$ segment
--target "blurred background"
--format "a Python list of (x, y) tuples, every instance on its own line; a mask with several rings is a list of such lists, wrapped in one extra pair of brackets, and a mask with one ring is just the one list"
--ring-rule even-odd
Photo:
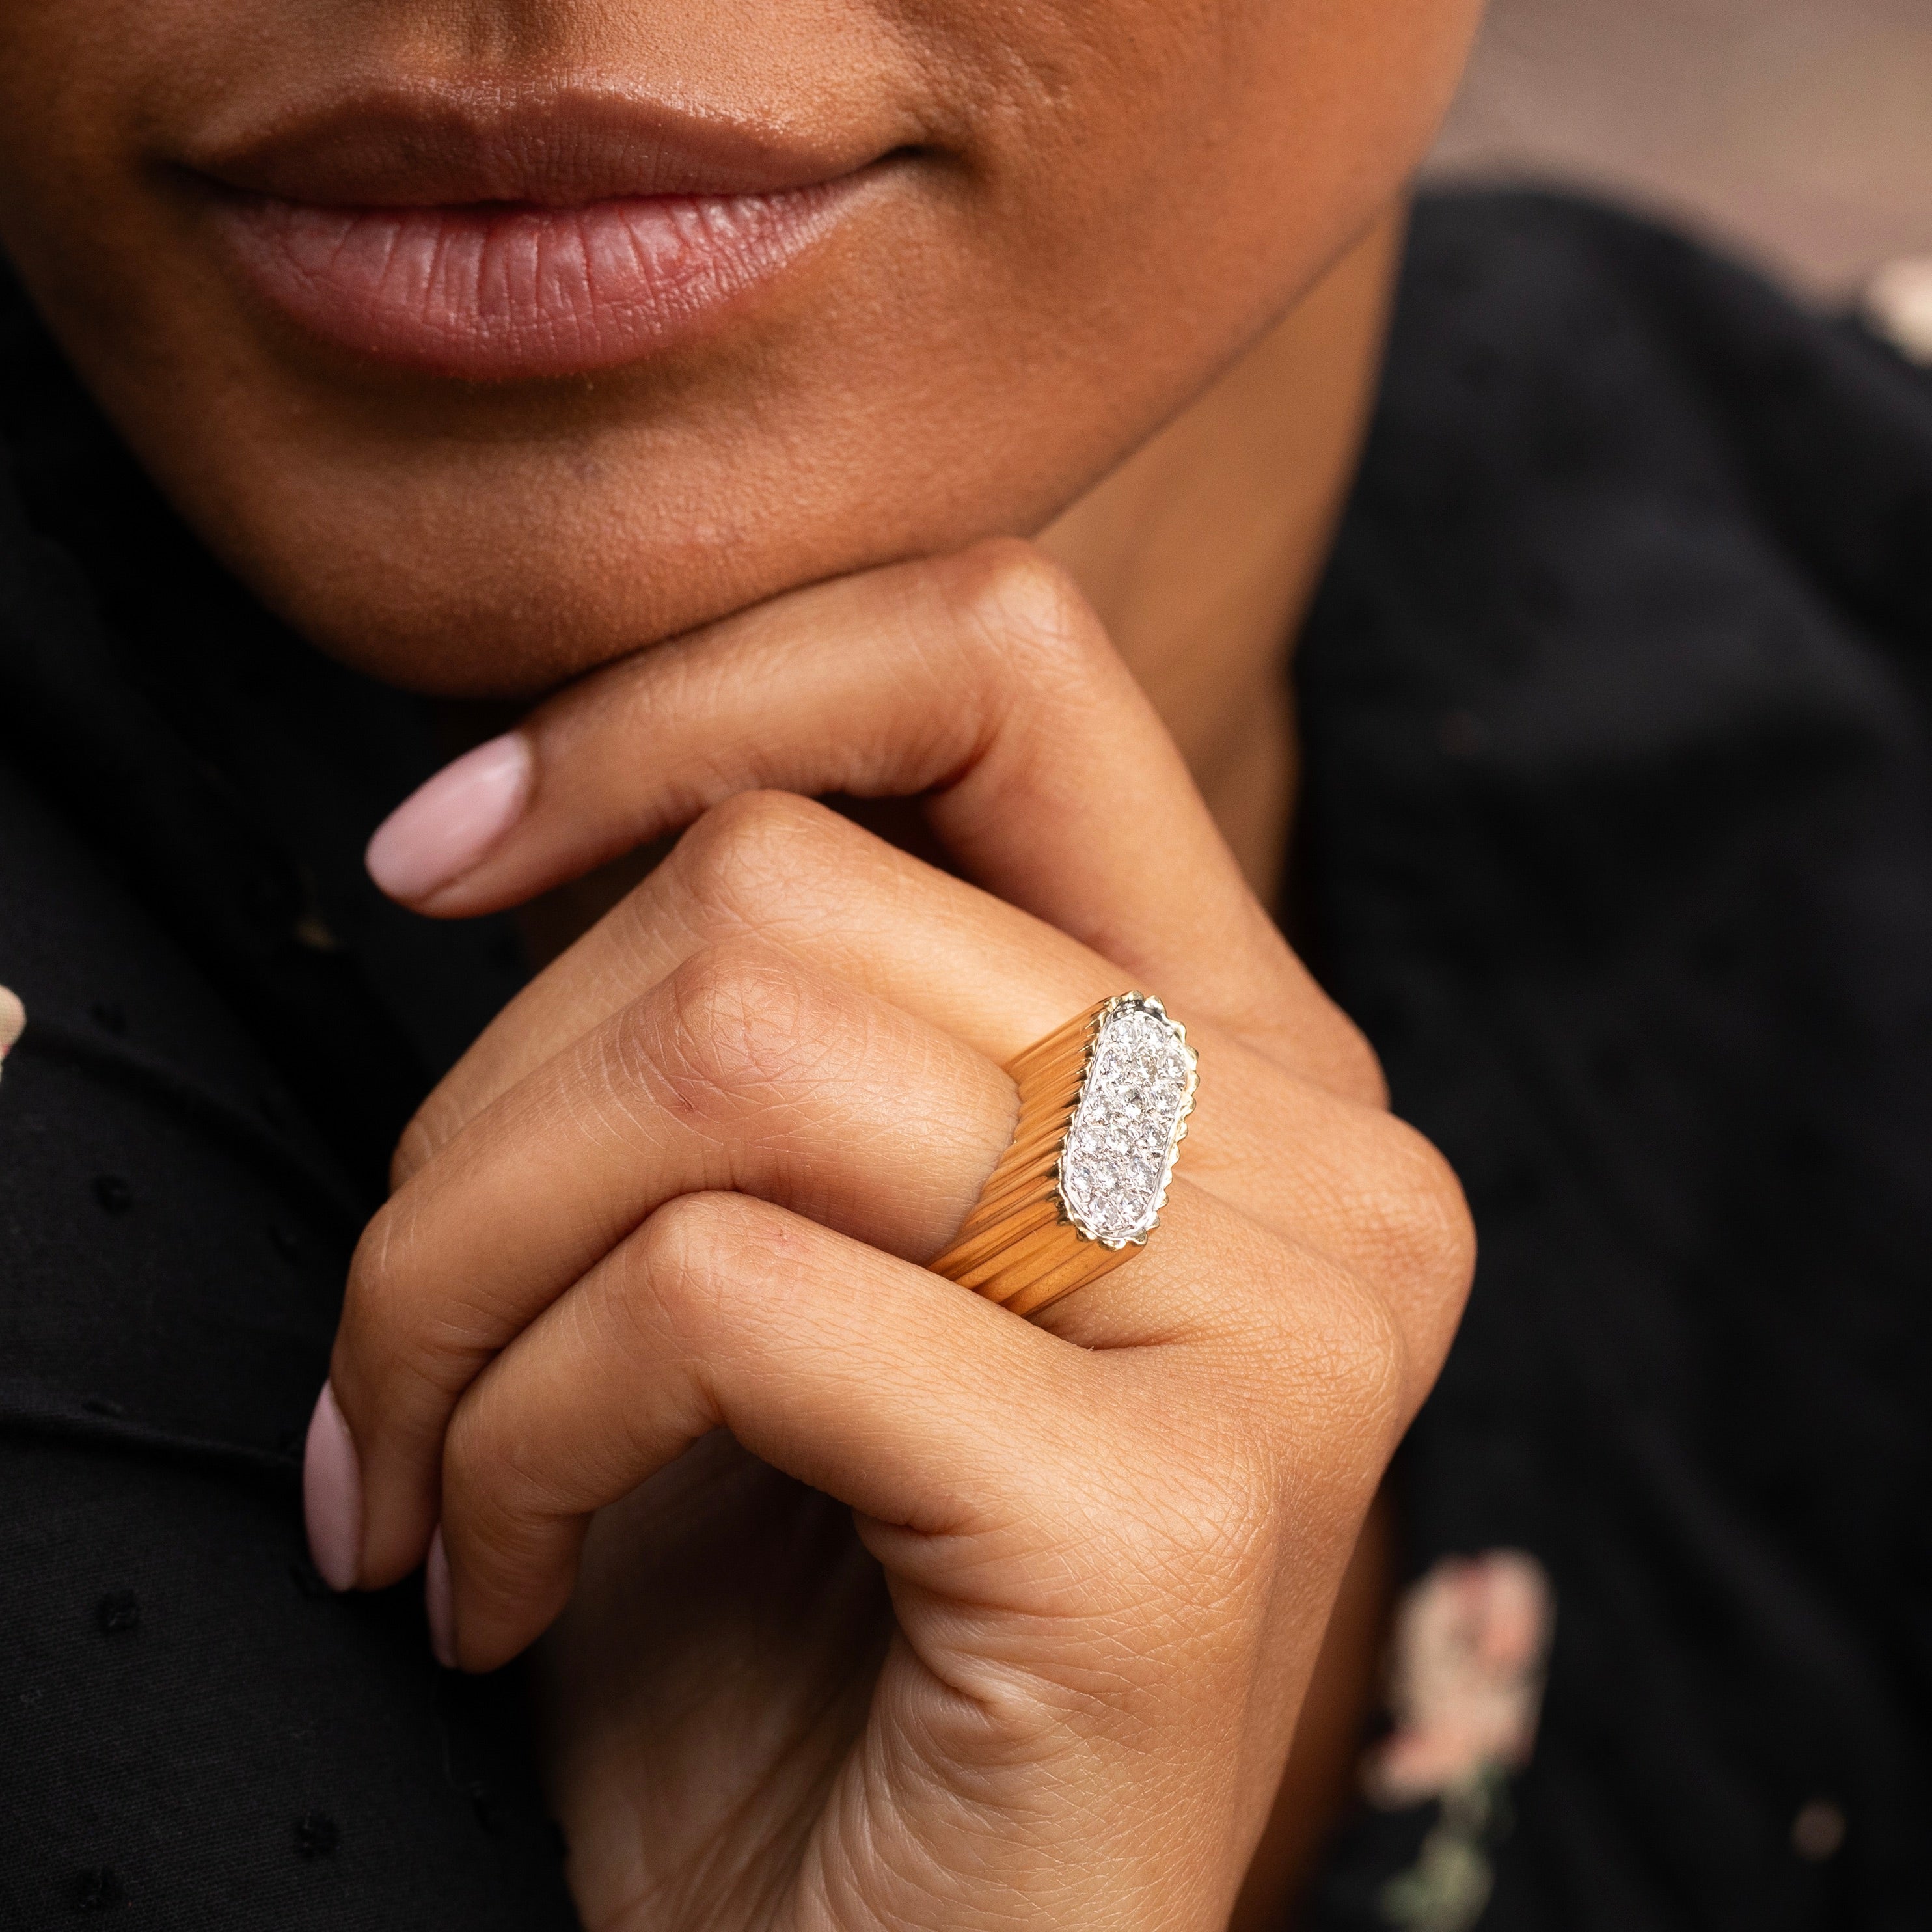
[[(1792, 289), (1834, 306), (1859, 300), (1886, 265), (1918, 260), (1932, 287), (1932, 0), (1494, 0), (1468, 76), (1430, 165), (1437, 179), (1556, 182), (1583, 186), (1674, 220), (1770, 271)], [(1894, 271), (1883, 286), (1912, 288), (1915, 275)]]

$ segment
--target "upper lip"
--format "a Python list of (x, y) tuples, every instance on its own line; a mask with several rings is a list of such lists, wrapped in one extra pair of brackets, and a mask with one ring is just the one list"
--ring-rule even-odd
[(503, 204), (568, 207), (628, 197), (769, 194), (834, 180), (878, 158), (885, 147), (819, 140), (690, 110), (602, 87), (565, 87), (531, 92), (436, 88), (368, 92), (273, 118), (269, 124), (224, 134), (188, 158), (194, 171), (240, 191), (311, 204), (362, 207)]

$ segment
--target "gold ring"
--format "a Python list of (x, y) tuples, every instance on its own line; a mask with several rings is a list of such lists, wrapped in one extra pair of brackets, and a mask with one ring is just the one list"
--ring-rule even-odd
[(956, 1239), (930, 1268), (1028, 1316), (1133, 1258), (1157, 1225), (1197, 1089), (1197, 1054), (1157, 998), (1129, 992), (1103, 1000), (1020, 1054), (1006, 1069), (1018, 1084), (1021, 1112), (1013, 1138)]

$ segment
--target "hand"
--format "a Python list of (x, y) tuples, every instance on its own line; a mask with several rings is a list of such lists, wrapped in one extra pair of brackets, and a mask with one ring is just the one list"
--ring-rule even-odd
[[(1460, 1193), (1437, 1155), (1384, 1112), (1374, 1062), (1248, 893), (1160, 723), (1067, 582), (1025, 547), (1004, 544), (804, 590), (590, 676), (412, 806), (416, 902), (452, 916), (512, 904), (682, 823), (691, 828), (650, 878), (513, 1002), (422, 1108), (398, 1154), (395, 1193), (358, 1251), (332, 1372), (362, 1472), (357, 1580), (383, 1586), (425, 1559), (441, 1644), (466, 1669), (496, 1666), (558, 1622), (542, 1652), (554, 1787), (588, 1926), (1208, 1927), (1223, 1924), (1275, 1786), (1339, 1577), (1389, 1454), (1440, 1365), (1472, 1267)], [(1010, 1140), (1017, 1103), (1001, 1063), (1100, 997), (1133, 986), (1162, 996), (1201, 1052), (1200, 1096), (1161, 1227), (1134, 1262), (1028, 1322), (928, 1272)], [(797, 794), (916, 796), (963, 879), (922, 863)], [(478, 799), (513, 822), (459, 878), (439, 881), (422, 851), (454, 852)]]

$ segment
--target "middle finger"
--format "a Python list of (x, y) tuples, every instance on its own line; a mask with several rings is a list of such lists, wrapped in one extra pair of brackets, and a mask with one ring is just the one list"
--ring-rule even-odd
[(917, 1262), (938, 1251), (962, 1220), (1012, 1136), (1018, 1111), (1015, 1086), (998, 1066), (947, 1033), (844, 982), (814, 974), (755, 940), (697, 954), (494, 1101), (384, 1208), (358, 1247), (332, 1366), (332, 1385), (357, 1447), (363, 1482), (364, 1538), (358, 1580), (380, 1588), (420, 1561), (437, 1513), (436, 1473), (448, 1414), (475, 1375), (533, 1318), (661, 1205), (677, 1196), (710, 1190), (755, 1195), (886, 1252)]
[[(1095, 1001), (1129, 988), (1120, 968), (1043, 921), (906, 855), (820, 805), (784, 794), (746, 794), (705, 817), (652, 877), (512, 1004), (425, 1104), (398, 1152), (398, 1178), (414, 1172), (509, 1087), (699, 952), (756, 934), (814, 973), (839, 980), (940, 1029), (1000, 1066)], [(1336, 1258), (1386, 1294), (1419, 1363), (1432, 1361), (1448, 1336), (1432, 1258), (1448, 1234), (1455, 1191), (1435, 1150), (1378, 1107), (1338, 1093), (1252, 1041), (1180, 1009), (1204, 1070), (1186, 1146), (1186, 1178), (1265, 1227)]]
[[(405, 1178), (500, 1093), (699, 950), (736, 934), (756, 933), (816, 965), (950, 1031), (1001, 1065), (1087, 1005), (1134, 984), (1119, 966), (1042, 920), (905, 854), (821, 805), (788, 794), (744, 794), (704, 815), (646, 881), (512, 1002), (423, 1106), (398, 1153), (398, 1178)], [(1271, 1066), (1298, 1078), (1318, 1079), (1322, 1048), (1302, 1064), (1276, 1040), (1250, 1043)], [(1185, 989), (1162, 983), (1144, 989), (1180, 1004), (1191, 1031), (1216, 1018), (1184, 999)]]

